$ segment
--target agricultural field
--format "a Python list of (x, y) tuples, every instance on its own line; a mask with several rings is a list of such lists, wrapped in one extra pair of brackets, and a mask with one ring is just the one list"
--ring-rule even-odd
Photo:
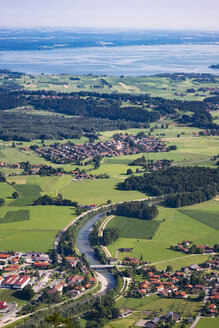
[(137, 322), (142, 318), (146, 318), (145, 312), (148, 311), (156, 312), (162, 314), (167, 314), (170, 310), (181, 315), (188, 318), (198, 314), (202, 306), (202, 302), (190, 302), (186, 300), (172, 299), (168, 299), (160, 298), (156, 295), (152, 295), (145, 298), (136, 299), (138, 298), (126, 298), (122, 297), (116, 302), (116, 306), (121, 309), (131, 309), (134, 311), (132, 315), (125, 319), (113, 320), (103, 328), (108, 328), (112, 327), (118, 328), (135, 327)]
[(22, 207), (14, 207), (6, 206), (0, 208), (0, 217), (4, 217), (6, 213), (12, 208), (15, 211), (25, 210), (29, 210), (30, 216), (29, 220), (10, 223), (2, 223), (0, 231), (0, 250), (3, 251), (13, 250), (14, 251), (46, 251), (52, 248), (55, 237), (58, 232), (59, 231), (75, 218), (75, 212), (72, 207), (46, 206), (35, 206), (20, 208)]
[(216, 201), (212, 201), (194, 205), (191, 207), (188, 206), (180, 210), (183, 213), (193, 218), (194, 219), (199, 221), (215, 229), (219, 230), (219, 200), (214, 200)]
[[(151, 96), (157, 96), (171, 99), (200, 100), (210, 95), (210, 91), (202, 92), (197, 89), (207, 87), (210, 88), (215, 88), (219, 86), (219, 80), (216, 76), (216, 82), (212, 83), (208, 82), (204, 83), (200, 83), (191, 78), (186, 78), (186, 80), (173, 80), (167, 77), (150, 76), (142, 77), (117, 77), (79, 76), (61, 75), (57, 76), (39, 75), (25, 75), (20, 78), (12, 80), (15, 82), (22, 85), (29, 90), (53, 90), (59, 92), (74, 92), (85, 91), (105, 93), (111, 93), (114, 91), (121, 93), (135, 93), (139, 94), (144, 93), (150, 93)], [(196, 91), (191, 93), (187, 92), (187, 89), (193, 89)], [(4, 81), (3, 79), (0, 83)], [(103, 82), (104, 79), (106, 83)]]
[(145, 239), (149, 239), (154, 236), (160, 224), (160, 221), (156, 220), (142, 220), (137, 218), (133, 218), (118, 216), (117, 216), (111, 220), (107, 225), (105, 228), (110, 228), (115, 227), (119, 229), (120, 233), (119, 232), (120, 238), (128, 238)]
[(19, 185), (15, 185), (14, 187), (17, 191), (19, 194), (19, 198), (10, 203), (10, 206), (14, 206), (16, 207), (21, 206), (21, 207), (25, 206), (29, 206), (32, 205), (34, 200), (35, 200), (41, 196), (41, 192), (42, 190), (39, 185), (35, 185), (17, 184)]
[(20, 210), (18, 211), (9, 211), (5, 214), (4, 218), (0, 218), (0, 224), (5, 223), (21, 221), (29, 220), (29, 211), (27, 210)]
[(201, 318), (196, 327), (199, 328), (218, 328), (219, 324), (219, 317), (215, 318)]
[[(115, 257), (118, 248), (133, 248), (132, 253), (119, 253), (119, 260), (127, 256), (131, 256), (139, 258), (142, 256), (144, 261), (149, 261), (157, 265), (161, 264), (166, 267), (168, 264), (172, 265), (171, 260), (174, 260), (173, 264), (177, 267), (177, 261), (178, 259), (180, 264), (187, 265), (186, 258), (191, 265), (191, 257), (182, 253), (173, 251), (168, 248), (172, 245), (175, 245), (183, 240), (191, 240), (196, 244), (202, 244), (206, 243), (210, 245), (213, 245), (218, 242), (219, 232), (213, 228), (206, 225), (182, 213), (176, 209), (166, 208), (159, 205), (159, 213), (156, 219), (161, 221), (160, 225), (152, 240), (129, 238), (120, 238), (113, 243), (107, 246), (113, 257)], [(211, 201), (200, 204), (200, 205), (211, 206), (218, 201)], [(198, 263), (202, 262), (206, 259), (202, 255), (196, 259)], [(179, 261), (183, 258), (183, 262)]]
[(16, 190), (9, 184), (5, 182), (0, 182), (0, 198), (11, 198), (12, 193)]

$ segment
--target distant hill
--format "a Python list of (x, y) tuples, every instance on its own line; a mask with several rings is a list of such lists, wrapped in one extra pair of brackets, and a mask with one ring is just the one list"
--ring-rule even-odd
[(210, 65), (209, 68), (215, 69), (219, 69), (219, 64), (214, 64), (216, 65)]

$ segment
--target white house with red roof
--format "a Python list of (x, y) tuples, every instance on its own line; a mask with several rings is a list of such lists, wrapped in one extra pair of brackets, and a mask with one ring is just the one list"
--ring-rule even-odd
[(13, 284), (13, 288), (16, 289), (23, 289), (30, 281), (30, 276), (28, 275), (23, 275), (19, 277)]

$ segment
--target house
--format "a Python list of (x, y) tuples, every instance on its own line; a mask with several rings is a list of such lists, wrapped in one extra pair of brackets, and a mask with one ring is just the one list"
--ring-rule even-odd
[(93, 284), (96, 280), (96, 278), (95, 277), (91, 277), (89, 280), (89, 282)]
[(115, 258), (110, 257), (109, 261), (110, 265), (117, 264), (118, 260), (119, 259)]
[(4, 301), (0, 301), (0, 312), (3, 313), (7, 311), (8, 310), (8, 306), (6, 302)]
[(58, 292), (62, 293), (63, 287), (66, 285), (64, 284), (66, 283), (62, 282), (58, 284), (53, 286), (53, 288), (48, 291), (48, 294), (54, 295), (57, 291)]
[(16, 289), (20, 289), (22, 290), (30, 281), (30, 276), (28, 275), (23, 275), (19, 277), (13, 284), (13, 288)]
[(71, 275), (68, 279), (68, 284), (70, 284), (74, 285), (80, 283), (82, 283), (84, 279), (84, 277), (76, 275), (72, 276)]
[(16, 274), (12, 274), (14, 275), (10, 275), (5, 278), (1, 283), (1, 288), (9, 288), (7, 289), (13, 288), (13, 286), (14, 282), (18, 279), (18, 275)]
[(50, 264), (47, 262), (34, 262), (34, 264), (33, 264), (35, 268), (44, 269), (46, 269)]
[(1, 260), (5, 260), (9, 258), (10, 256), (10, 254), (2, 253), (0, 253), (0, 258)]
[(194, 264), (192, 265), (191, 266), (190, 264), (189, 269), (193, 271), (197, 271), (201, 270), (201, 267), (197, 266), (199, 265)]
[(179, 292), (175, 292), (175, 298), (179, 299), (183, 299), (188, 297), (187, 293), (185, 291), (181, 291)]
[(177, 321), (175, 322), (180, 322), (182, 319), (179, 314), (175, 314), (174, 312), (170, 311), (169, 311), (166, 316), (160, 318), (164, 320), (163, 321), (167, 322), (171, 321), (169, 322)]

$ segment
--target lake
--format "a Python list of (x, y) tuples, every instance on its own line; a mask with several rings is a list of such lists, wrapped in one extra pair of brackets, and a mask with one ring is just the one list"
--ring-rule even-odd
[(62, 49), (32, 51), (0, 51), (0, 68), (6, 68), (15, 71), (30, 73), (60, 74), (63, 73), (75, 75), (82, 75), (91, 73), (95, 75), (109, 75), (113, 76), (124, 75), (129, 76), (150, 75), (169, 72), (170, 73), (177, 72), (194, 73), (206, 73), (219, 74), (219, 70), (207, 68), (212, 64), (219, 64), (219, 44), (198, 45), (196, 44), (188, 44), (184, 45), (168, 45), (109, 47), (62, 48)]

